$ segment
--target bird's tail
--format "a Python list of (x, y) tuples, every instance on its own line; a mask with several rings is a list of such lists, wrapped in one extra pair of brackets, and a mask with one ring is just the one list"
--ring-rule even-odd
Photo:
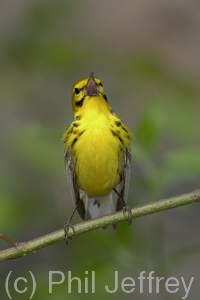
[(113, 203), (112, 193), (109, 194), (109, 195), (102, 197), (91, 197), (86, 195), (85, 198), (85, 212), (86, 210), (85, 216), (85, 220), (96, 218), (100, 217), (104, 215), (110, 214), (116, 211), (116, 210)]

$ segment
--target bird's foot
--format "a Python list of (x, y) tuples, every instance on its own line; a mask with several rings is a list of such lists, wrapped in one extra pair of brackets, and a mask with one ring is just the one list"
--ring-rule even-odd
[(132, 222), (132, 216), (131, 207), (127, 205), (126, 204), (123, 208), (123, 213), (125, 214), (123, 215), (128, 214), (128, 221), (127, 219), (129, 226)]
[[(67, 241), (72, 240), (72, 238), (75, 233), (75, 231), (73, 225), (71, 224), (71, 220), (67, 221), (67, 222), (64, 226), (65, 240), (67, 245), (68, 243), (69, 242)], [(71, 227), (73, 233), (72, 234), (69, 238), (68, 234)]]

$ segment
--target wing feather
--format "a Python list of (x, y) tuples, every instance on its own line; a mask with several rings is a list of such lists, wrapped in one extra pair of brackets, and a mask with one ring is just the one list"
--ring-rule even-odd
[(86, 218), (85, 217), (85, 206), (83, 201), (81, 197), (81, 191), (77, 186), (75, 182), (75, 166), (74, 161), (71, 155), (67, 149), (64, 155), (64, 159), (66, 170), (68, 181), (69, 183), (71, 196), (75, 207), (78, 204), (77, 210), (82, 219)]
[(131, 170), (131, 161), (132, 163), (131, 150), (128, 148), (126, 148), (123, 158), (122, 177), (121, 181), (119, 185), (119, 192), (120, 196), (117, 201), (117, 211), (122, 210), (124, 206), (127, 202), (129, 187), (130, 178)]

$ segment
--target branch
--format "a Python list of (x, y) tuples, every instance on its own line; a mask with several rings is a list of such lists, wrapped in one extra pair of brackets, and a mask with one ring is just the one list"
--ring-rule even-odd
[[(8, 238), (1, 234), (0, 236), (14, 245), (14, 247), (1, 251), (0, 252), (0, 262), (24, 256), (30, 253), (60, 241), (64, 240), (64, 230), (62, 229), (51, 233), (27, 242), (17, 243)], [(131, 209), (132, 214), (132, 218), (136, 218), (147, 215), (185, 205), (200, 202), (200, 190), (196, 190), (190, 193), (162, 200)], [(123, 210), (115, 213), (80, 223), (74, 226), (74, 233), (71, 227), (68, 233), (68, 237), (76, 236), (86, 232), (94, 230), (98, 228), (112, 224), (118, 223), (128, 219), (128, 215), (123, 213)]]

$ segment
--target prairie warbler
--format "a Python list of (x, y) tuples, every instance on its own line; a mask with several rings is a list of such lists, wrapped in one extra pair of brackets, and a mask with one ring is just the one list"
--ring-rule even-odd
[[(123, 209), (129, 211), (129, 224), (131, 221), (130, 208), (126, 205), (128, 194), (130, 176), (131, 162), (130, 144), (132, 138), (132, 134), (128, 128), (113, 111), (109, 105), (101, 81), (91, 73), (89, 77), (79, 80), (72, 88), (72, 106), (74, 113), (74, 120), (67, 128), (62, 138), (65, 148), (64, 157), (71, 194), (75, 208), (69, 220), (65, 226), (66, 239), (72, 217), (77, 210), (82, 219), (86, 220), (102, 216)], [(115, 208), (112, 197), (112, 189), (119, 195)]]

